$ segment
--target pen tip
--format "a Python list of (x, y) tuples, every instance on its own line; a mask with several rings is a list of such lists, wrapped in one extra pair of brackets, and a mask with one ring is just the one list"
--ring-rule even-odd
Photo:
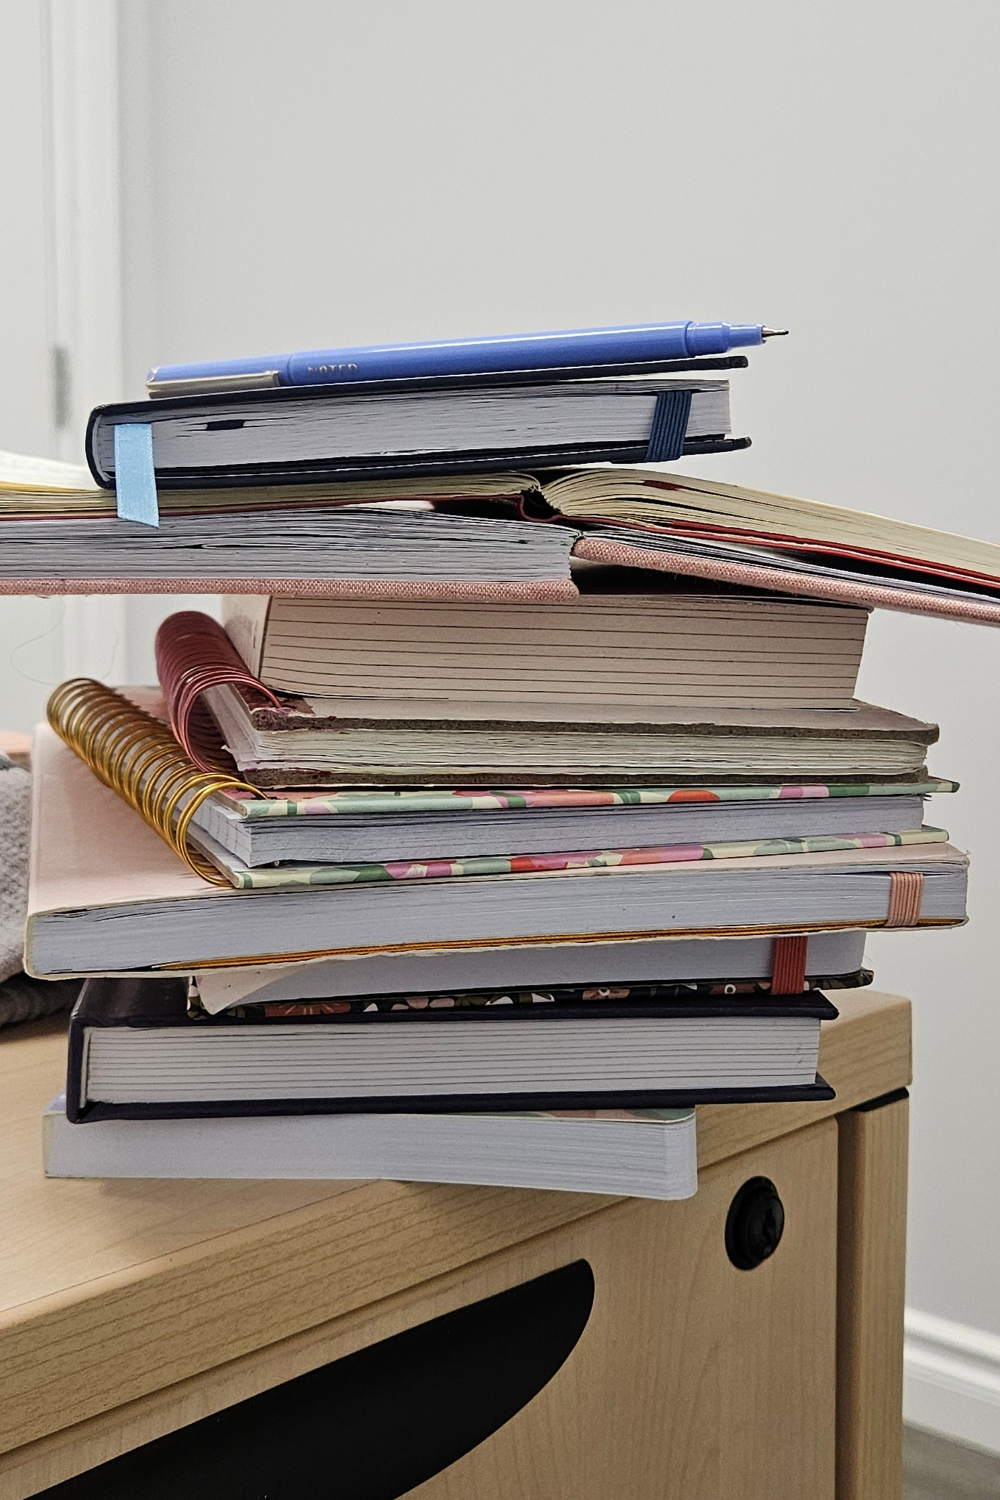
[(771, 337), (782, 336), (788, 336), (789, 329), (775, 329), (763, 327), (761, 331), (761, 335), (762, 339), (767, 339)]

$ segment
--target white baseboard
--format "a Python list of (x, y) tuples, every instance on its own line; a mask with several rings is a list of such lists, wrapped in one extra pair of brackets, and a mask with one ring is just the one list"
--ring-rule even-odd
[(1000, 1454), (1000, 1336), (990, 1334), (908, 1307), (905, 1319), (904, 1372), (904, 1418), (907, 1423)]

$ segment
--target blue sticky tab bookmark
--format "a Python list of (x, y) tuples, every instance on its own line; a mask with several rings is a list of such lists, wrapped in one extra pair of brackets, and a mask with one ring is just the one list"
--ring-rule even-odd
[(151, 424), (130, 423), (115, 425), (114, 432), (115, 479), (118, 517), (155, 527), (159, 526), (158, 503), (154, 468)]

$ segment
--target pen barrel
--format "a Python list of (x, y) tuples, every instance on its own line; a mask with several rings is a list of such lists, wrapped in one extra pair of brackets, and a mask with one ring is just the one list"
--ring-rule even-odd
[(289, 356), (287, 371), (288, 382), (295, 385), (346, 381), (420, 378), (627, 363), (688, 358), (695, 352), (726, 352), (728, 325), (676, 322), (664, 324), (466, 340), (308, 352)]
[(365, 347), (305, 351), (288, 355), (222, 361), (208, 364), (161, 366), (149, 375), (160, 385), (174, 381), (206, 381), (270, 375), (280, 385), (344, 384), (359, 381), (411, 379), (609, 366), (646, 365), (708, 355), (722, 355), (732, 348), (761, 344), (763, 325), (671, 321), (662, 323)]

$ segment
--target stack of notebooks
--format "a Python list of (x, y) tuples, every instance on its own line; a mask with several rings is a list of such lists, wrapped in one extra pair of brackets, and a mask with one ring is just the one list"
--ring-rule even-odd
[[(394, 1177), (680, 1197), (695, 1191), (695, 1105), (830, 1098), (817, 1071), (821, 1022), (836, 1017), (835, 992), (866, 983), (865, 931), (950, 926), (965, 921), (967, 863), (924, 807), (958, 788), (926, 767), (938, 727), (854, 698), (869, 609), (875, 604), (1000, 623), (1000, 548), (844, 511), (633, 466), (734, 446), (723, 384), (654, 357), (492, 371), (359, 366), (375, 350), (301, 359), (320, 374), (296, 385), (294, 360), (153, 373), (149, 402), (95, 412), (88, 439), (95, 488), (10, 463), (1, 497), (6, 587), (220, 589), (223, 622), (186, 610), (167, 618), (156, 639), (159, 687), (116, 690), (78, 679), (56, 690), (36, 740), (32, 872), (25, 964), (37, 977), (88, 980), (72, 1020), (66, 1095), (45, 1116), (48, 1170), (55, 1175)], [(129, 520), (153, 494), (158, 526)]]

